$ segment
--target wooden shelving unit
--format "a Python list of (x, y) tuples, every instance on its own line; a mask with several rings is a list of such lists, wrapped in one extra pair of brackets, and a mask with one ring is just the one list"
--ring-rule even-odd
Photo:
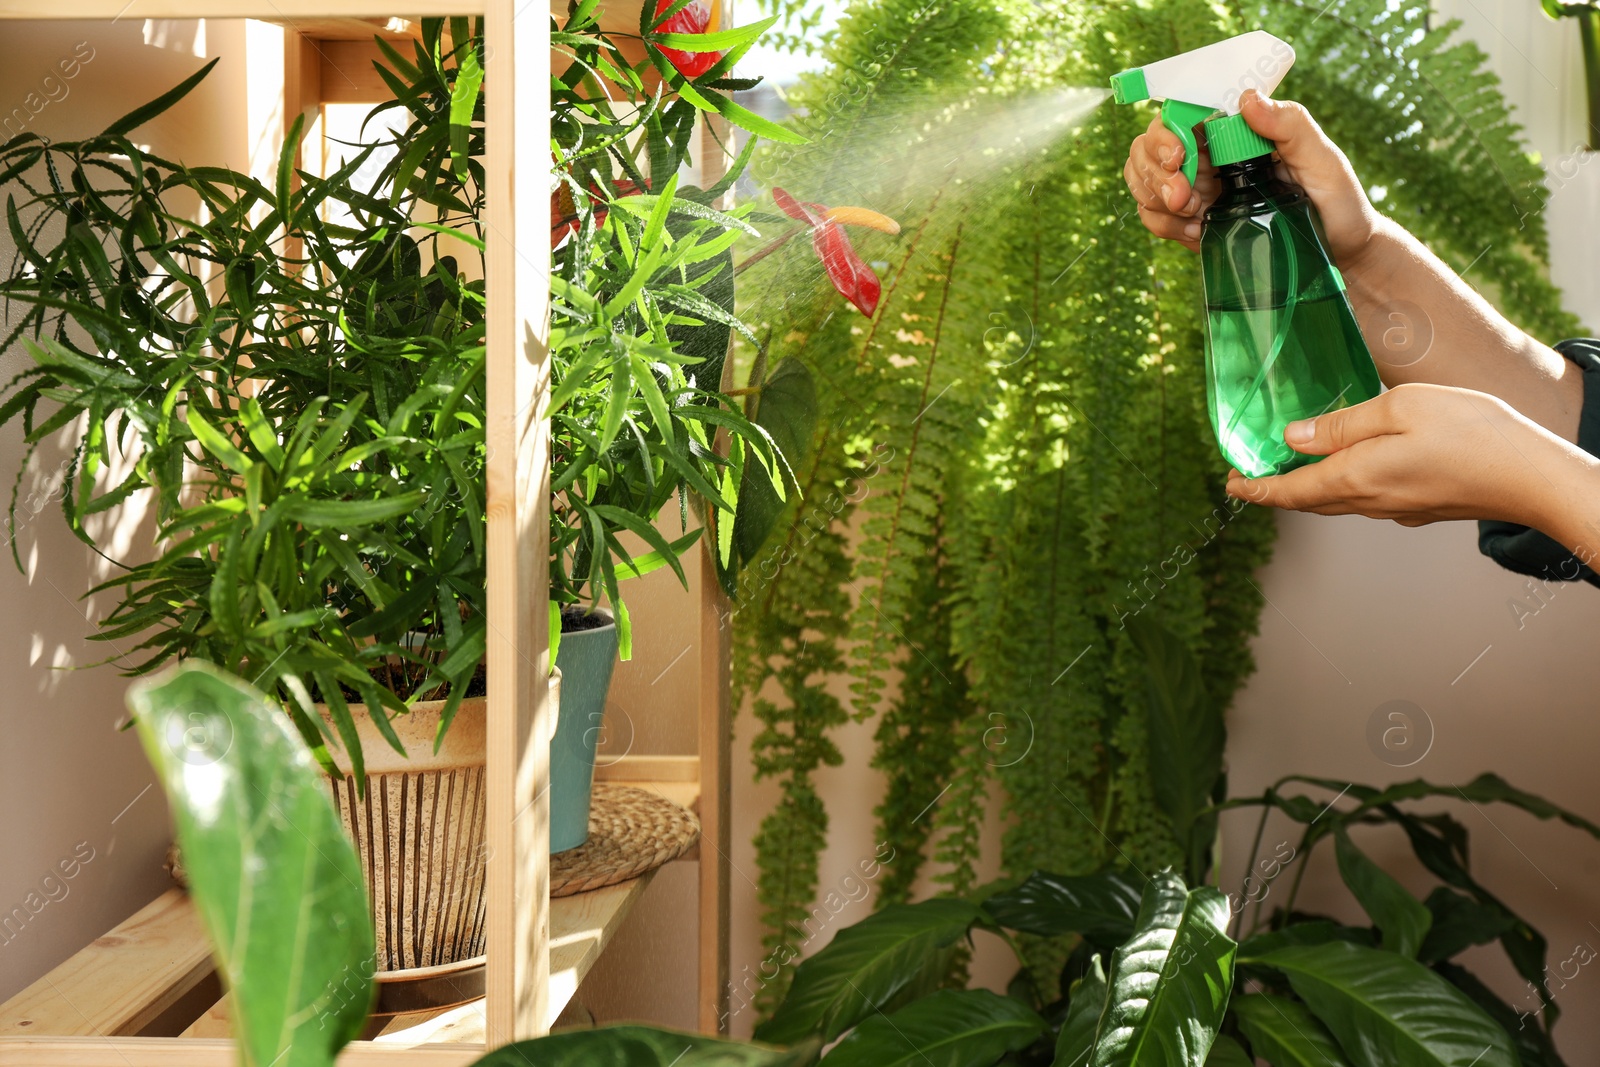
[[(487, 811), (488, 947), (483, 1001), (427, 1017), (400, 1017), (370, 1040), (351, 1043), (339, 1063), (458, 1067), (475, 1061), (487, 1048), (544, 1033), (573, 998), (653, 876), (569, 897), (549, 898), (548, 808), (549, 667), (545, 579), (549, 472), (547, 406), (548, 252), (548, 22), (517, 0), (430, 0), (423, 15), (484, 17), (489, 50), (486, 155), (489, 426), (488, 513), (490, 557)], [(172, 888), (0, 1007), (0, 1067), (232, 1067), (236, 1054), (227, 1034), (227, 1005), (197, 916), (185, 893)], [(680, 591), (662, 623), (682, 629), (687, 617), (698, 687), (689, 733), (699, 750), (689, 755), (625, 755), (596, 770), (598, 778), (645, 787), (698, 812), (702, 842), (677, 862), (698, 862), (699, 959), (695, 961), (699, 1027), (714, 1033), (724, 1021), (727, 988), (729, 707), (726, 611), (708, 566), (700, 566), (692, 593)], [(301, 41), (285, 56), (285, 117), (309, 107), (308, 91), (330, 66), (342, 72), (360, 65), (372, 32), (408, 37), (414, 15), (382, 0), (0, 0), (0, 20), (262, 19), (283, 26)], [(714, 180), (726, 163), (715, 128), (702, 139), (702, 179)], [(637, 26), (638, 0), (620, 0), (604, 19), (608, 25)]]

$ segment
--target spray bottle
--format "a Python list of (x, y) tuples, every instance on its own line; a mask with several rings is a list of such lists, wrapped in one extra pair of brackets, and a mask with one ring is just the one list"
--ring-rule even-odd
[(1117, 103), (1162, 100), (1161, 120), (1184, 144), (1183, 172), (1193, 183), (1199, 162), (1194, 128), (1202, 123), (1211, 162), (1217, 167), (1223, 190), (1204, 216), (1200, 250), (1207, 318), (1206, 361), (1209, 412), (1223, 457), (1243, 474), (1256, 477), (1282, 473), (1320, 458), (1297, 453), (1283, 441), (1286, 424), (1372, 399), (1381, 391), (1379, 378), (1348, 301), (1343, 279), (1327, 252), (1320, 218), (1303, 188), (1279, 175), (1272, 160), (1273, 143), (1252, 131), (1238, 112), (1241, 94), (1250, 87), (1270, 96), (1295, 60), (1292, 47), (1264, 31), (1254, 31), (1113, 76), (1111, 82)]

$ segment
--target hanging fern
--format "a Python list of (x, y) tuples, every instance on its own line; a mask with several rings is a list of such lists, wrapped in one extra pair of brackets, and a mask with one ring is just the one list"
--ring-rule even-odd
[[(1034, 137), (1063, 86), (1104, 85), (1109, 74), (1260, 26), (1294, 43), (1303, 58), (1283, 92), (1306, 103), (1348, 152), (1379, 205), (1481, 284), (1520, 325), (1550, 339), (1576, 330), (1544, 273), (1543, 185), (1478, 49), (1426, 28), (1424, 0), (1252, 1), (1171, 0), (1107, 8), (1054, 0), (1014, 5), (984, 0), (862, 0), (827, 46), (828, 69), (792, 92), (807, 145), (771, 147), (751, 172), (808, 202), (864, 205), (899, 218), (903, 232), (860, 243), (884, 282), (876, 314), (863, 319), (832, 293), (804, 241), (763, 259), (742, 279), (741, 298), (767, 338), (752, 387), (773, 367), (803, 365), (816, 383), (817, 429), (794, 463), (797, 494), (742, 578), (736, 609), (736, 685), (763, 725), (755, 744), (756, 776), (778, 781), (782, 798), (757, 832), (768, 959), (786, 962), (804, 945), (828, 816), (814, 785), (817, 769), (842, 761), (829, 733), (852, 719), (876, 719), (874, 766), (885, 775), (878, 841), (893, 849), (878, 899), (906, 900), (923, 874), (963, 892), (973, 886), (989, 790), (998, 783), (1006, 804), (1002, 864), (1013, 875), (1041, 867), (1069, 874), (1125, 862), (1146, 869), (1182, 860), (1178, 843), (1154, 807), (1147, 773), (1139, 655), (1124, 622), (1147, 611), (1197, 654), (1210, 708), (1221, 717), (1252, 667), (1248, 646), (1262, 603), (1250, 576), (1271, 554), (1272, 515), (1229, 500), (1205, 405), (1198, 266), (1190, 254), (1143, 231), (1120, 176), (1129, 143), (1150, 119), (1143, 109), (1100, 107), (1074, 128)], [(1057, 949), (1034, 945), (1035, 978), (1053, 982)], [(762, 991), (767, 1004), (783, 993), (782, 978)]]

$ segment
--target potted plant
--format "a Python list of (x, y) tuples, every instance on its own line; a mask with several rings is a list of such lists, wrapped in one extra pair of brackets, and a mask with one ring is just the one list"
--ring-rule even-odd
[[(719, 113), (755, 134), (794, 141), (795, 135), (737, 106), (726, 93), (756, 84), (730, 75), (733, 66), (773, 19), (734, 30), (708, 33), (711, 6), (703, 0), (642, 7), (637, 36), (602, 29), (596, 4), (575, 5), (553, 32), (557, 75), (552, 81), (555, 190), (552, 196), (552, 489), (550, 557), (551, 633), (564, 688), (551, 765), (551, 849), (557, 853), (584, 843), (597, 742), (614, 663), (631, 656), (632, 629), (619, 583), (666, 565), (685, 581), (680, 559), (709, 530), (718, 569), (735, 567), (732, 548), (746, 471), (781, 499), (784, 487), (772, 438), (734, 408), (721, 390), (732, 334), (755, 338), (735, 314), (733, 244), (743, 234), (756, 234), (749, 205), (721, 211), (716, 205), (745, 168), (754, 137), (730, 170), (708, 189), (679, 183), (698, 133), (695, 115)], [(657, 529), (658, 515), (673, 506), (678, 517), (671, 537)]]
[[(297, 119), (271, 186), (226, 168), (191, 166), (139, 151), (128, 134), (181, 100), (216, 63), (86, 141), (50, 143), (27, 133), (0, 146), (0, 177), (26, 192), (7, 201), (7, 221), (19, 252), (0, 289), (19, 316), (6, 344), (22, 339), (35, 360), (6, 386), (0, 421), (20, 420), (29, 447), (81, 419), (63, 510), (71, 530), (107, 558), (116, 573), (95, 590), (116, 598), (94, 637), (117, 649), (110, 658), (128, 674), (144, 674), (171, 660), (204, 659), (247, 677), (276, 700), (329, 775), (372, 882), (381, 969), (392, 972), (457, 964), (481, 955), (481, 822), (484, 628), (484, 312), (476, 170), (443, 166), (468, 124), (451, 125), (450, 88), (472, 45), (449, 46), (438, 21), (428, 24), (396, 92), (414, 118), (400, 134), (372, 139), (327, 177), (293, 168), (301, 127)], [(139, 496), (152, 503), (158, 527), (151, 559), (122, 561), (88, 533), (91, 518)], [(352, 182), (381, 148), (396, 152), (370, 189)]]
[[(0, 289), (19, 316), (5, 343), (24, 342), (35, 360), (0, 392), (0, 422), (20, 421), (30, 450), (67, 426), (82, 424), (62, 505), (69, 527), (117, 569), (96, 591), (117, 598), (98, 633), (126, 674), (145, 674), (173, 660), (207, 660), (249, 679), (280, 706), (334, 783), (345, 824), (359, 845), (372, 894), (381, 969), (391, 974), (475, 966), (482, 951), (482, 759), (485, 628), (484, 421), (481, 38), (467, 20), (426, 20), (411, 59), (381, 41), (393, 103), (410, 115), (400, 132), (367, 137), (331, 175), (296, 170), (297, 120), (271, 186), (226, 168), (190, 166), (140, 151), (128, 135), (189, 93), (215, 63), (86, 141), (51, 143), (27, 133), (0, 146), (0, 180), (23, 189), (5, 207), (18, 254)], [(558, 334), (553, 361), (569, 426), (597, 416), (587, 465), (568, 464), (564, 500), (583, 499), (608, 553), (573, 589), (613, 594), (618, 579), (676, 559), (695, 537), (678, 538), (665, 558), (629, 557), (616, 532), (645, 532), (676, 478), (731, 513), (718, 488), (750, 455), (776, 462), (764, 439), (708, 389), (694, 389), (665, 331), (700, 324), (682, 311), (639, 322), (609, 308), (605, 275), (590, 272), (562, 289), (569, 306), (604, 312), (603, 338), (590, 326)], [(154, 559), (121, 561), (91, 535), (93, 518), (142, 496), (155, 506)], [(715, 213), (695, 217), (626, 298), (644, 307), (658, 287), (694, 287), (660, 277), (736, 221)], [(599, 265), (616, 262), (593, 217), (582, 242)], [(667, 191), (648, 208), (654, 219), (698, 208)], [(380, 149), (391, 156), (369, 187), (354, 180)], [(636, 441), (653, 442), (654, 468), (623, 452)], [(718, 427), (732, 432), (726, 459), (710, 447)], [(629, 354), (620, 371), (605, 360), (613, 345)]]

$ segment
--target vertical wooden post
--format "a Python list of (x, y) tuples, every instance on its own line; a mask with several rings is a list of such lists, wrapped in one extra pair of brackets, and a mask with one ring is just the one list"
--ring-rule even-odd
[[(699, 1029), (707, 1033), (726, 1033), (729, 996), (732, 712), (730, 705), (730, 648), (732, 617), (729, 603), (718, 584), (713, 546), (708, 541), (700, 574), (701, 612), (700, 653), (700, 722), (699, 726), (701, 842), (699, 864)], [(718, 115), (703, 114), (698, 149), (700, 178), (707, 189), (723, 177), (732, 157), (729, 124)], [(731, 26), (732, 6), (728, 0), (715, 0), (723, 5), (720, 26)], [(730, 189), (719, 206), (731, 206), (733, 197)], [(727, 388), (729, 373), (725, 366), (723, 386)]]
[(485, 13), (487, 311), (489, 614), (488, 799), (486, 1033), (489, 1048), (543, 1033), (548, 1028), (549, 938), (548, 764), (550, 735), (547, 560), (549, 523), (548, 336), (549, 288), (548, 197), (549, 34), (544, 10), (530, 9), (517, 19), (515, 0), (488, 0)]

